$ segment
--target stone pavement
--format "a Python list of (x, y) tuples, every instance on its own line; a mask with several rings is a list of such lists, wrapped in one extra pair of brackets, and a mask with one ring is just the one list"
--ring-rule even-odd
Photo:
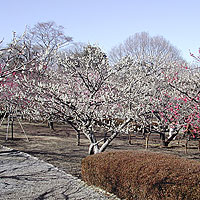
[(88, 186), (81, 180), (60, 170), (52, 165), (45, 162), (29, 155), (21, 152), (4, 147), (0, 147), (0, 200), (41, 200), (45, 199), (52, 200), (63, 200), (61, 199), (70, 200), (101, 200), (118, 199), (117, 197), (97, 188)]

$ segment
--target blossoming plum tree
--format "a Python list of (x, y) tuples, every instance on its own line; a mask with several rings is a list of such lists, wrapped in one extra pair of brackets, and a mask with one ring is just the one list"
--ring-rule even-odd
[[(31, 47), (31, 41), (26, 40), (18, 40), (14, 37), (13, 41), (8, 48), (0, 50), (1, 54), (0, 61), (0, 80), (1, 110), (10, 108), (14, 109), (18, 108), (34, 119), (42, 119), (60, 121), (68, 123), (77, 131), (78, 143), (80, 142), (80, 134), (85, 135), (89, 141), (89, 154), (103, 152), (118, 134), (128, 132), (133, 127), (139, 124), (149, 132), (155, 131), (163, 137), (163, 144), (167, 146), (174, 136), (165, 140), (165, 135), (166, 127), (172, 122), (183, 129), (188, 123), (192, 125), (194, 131), (199, 132), (199, 100), (200, 96), (198, 80), (199, 80), (199, 73), (185, 66), (183, 62), (164, 60), (160, 63), (152, 61), (151, 57), (145, 56), (145, 60), (131, 56), (126, 56), (112, 66), (109, 63), (107, 56), (97, 47), (89, 45), (74, 54), (70, 54), (57, 51), (56, 44), (52, 47), (54, 52), (53, 54), (49, 52), (49, 46), (43, 47), (42, 51), (35, 50), (35, 45)], [(102, 133), (102, 138), (97, 137), (97, 130)], [(158, 129), (152, 127), (156, 122)]]
[[(176, 130), (185, 129), (190, 124), (192, 131), (188, 132), (189, 133), (188, 137), (197, 137), (199, 134), (199, 92), (199, 82), (198, 84), (199, 76), (199, 72), (195, 69), (190, 66), (183, 63), (175, 63), (175, 67), (171, 67), (167, 70), (163, 71), (162, 74), (163, 83), (165, 83), (165, 86), (157, 99), (157, 104), (155, 101), (155, 109), (164, 123), (169, 124), (173, 123), (176, 127), (180, 127)], [(166, 147), (172, 139), (178, 134), (178, 130), (172, 137), (168, 138), (168, 140), (163, 143)]]
[[(29, 79), (29, 84), (34, 85), (34, 95), (30, 95), (26, 93), (27, 98), (32, 102), (37, 102), (35, 105), (38, 111), (46, 115), (52, 115), (55, 120), (70, 123), (78, 133), (82, 132), (87, 137), (90, 142), (89, 154), (97, 153), (103, 151), (127, 124), (132, 119), (127, 119), (119, 126), (114, 126), (114, 118), (119, 115), (119, 106), (118, 93), (119, 91), (113, 81), (112, 83), (113, 76), (118, 70), (110, 68), (105, 54), (97, 47), (87, 46), (83, 52), (78, 56), (64, 56), (58, 57), (58, 62), (59, 70), (47, 70), (41, 80)], [(100, 148), (99, 144), (104, 140), (104, 138), (97, 141), (95, 134), (95, 126), (100, 126), (106, 131), (110, 132), (110, 136), (106, 140)], [(106, 119), (111, 119), (107, 124)]]

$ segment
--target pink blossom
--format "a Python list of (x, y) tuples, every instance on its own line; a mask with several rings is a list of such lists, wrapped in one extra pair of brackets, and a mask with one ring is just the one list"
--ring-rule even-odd
[(186, 102), (187, 102), (187, 98), (184, 98), (183, 101)]

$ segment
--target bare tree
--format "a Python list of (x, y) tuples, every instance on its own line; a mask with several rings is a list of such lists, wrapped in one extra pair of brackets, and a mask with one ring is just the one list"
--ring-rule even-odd
[(55, 63), (55, 61), (53, 61), (54, 57), (55, 51), (64, 47), (69, 44), (72, 40), (72, 37), (66, 36), (64, 32), (64, 27), (56, 24), (56, 23), (51, 21), (49, 22), (40, 22), (38, 23), (32, 28), (29, 27), (26, 34), (26, 43), (29, 42), (29, 46), (33, 46), (34, 50), (39, 52), (43, 54), (43, 59), (49, 67)]
[(65, 48), (61, 53), (64, 53), (70, 56), (71, 55), (77, 56), (81, 54), (84, 50), (85, 47), (88, 46), (87, 44), (79, 42), (73, 42)]
[(29, 36), (32, 40), (33, 43), (43, 49), (49, 48), (52, 49), (58, 48), (56, 47), (58, 46), (62, 47), (72, 41), (72, 38), (64, 34), (64, 27), (59, 25), (59, 26), (54, 22), (50, 21), (52, 22), (41, 22), (36, 24), (33, 28), (29, 28), (28, 30)]
[(110, 60), (114, 63), (118, 62), (120, 59), (128, 55), (131, 56), (136, 59), (145, 62), (150, 62), (154, 64), (155, 65), (160, 65), (161, 63), (169, 61), (170, 62), (184, 59), (181, 56), (180, 51), (162, 36), (155, 36), (151, 37), (147, 32), (140, 32), (142, 33), (137, 33), (133, 35), (128, 38), (122, 43), (112, 49), (109, 54)]

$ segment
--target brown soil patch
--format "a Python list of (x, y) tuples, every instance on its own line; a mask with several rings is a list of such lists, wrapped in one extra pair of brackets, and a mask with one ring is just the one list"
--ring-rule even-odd
[[(39, 158), (63, 170), (67, 173), (71, 174), (80, 178), (81, 176), (81, 160), (88, 155), (88, 150), (89, 144), (87, 140), (84, 135), (81, 135), (81, 145), (79, 146), (76, 145), (76, 134), (72, 128), (68, 125), (63, 125), (55, 124), (55, 131), (49, 129), (46, 124), (39, 123), (35, 123), (23, 122), (23, 127), (29, 139), (29, 143), (27, 140), (22, 130), (17, 122), (14, 126), (14, 139), (10, 140), (11, 136), (9, 133), (9, 139), (5, 141), (6, 135), (7, 125), (5, 120), (3, 124), (0, 128), (0, 144), (17, 150), (22, 151), (31, 155)], [(190, 141), (189, 144), (188, 154), (185, 154), (184, 143), (186, 142), (181, 140), (179, 146), (177, 140), (173, 141), (167, 148), (161, 147), (159, 143), (160, 143), (159, 135), (151, 135), (150, 138), (149, 147), (148, 151), (154, 151), (164, 153), (171, 153), (189, 159), (194, 159), (200, 161), (200, 151), (198, 151), (198, 141)], [(132, 139), (132, 145), (128, 144), (127, 135), (121, 135), (116, 138), (111, 144), (106, 151), (117, 150), (145, 150), (145, 141), (141, 135), (134, 135)]]

